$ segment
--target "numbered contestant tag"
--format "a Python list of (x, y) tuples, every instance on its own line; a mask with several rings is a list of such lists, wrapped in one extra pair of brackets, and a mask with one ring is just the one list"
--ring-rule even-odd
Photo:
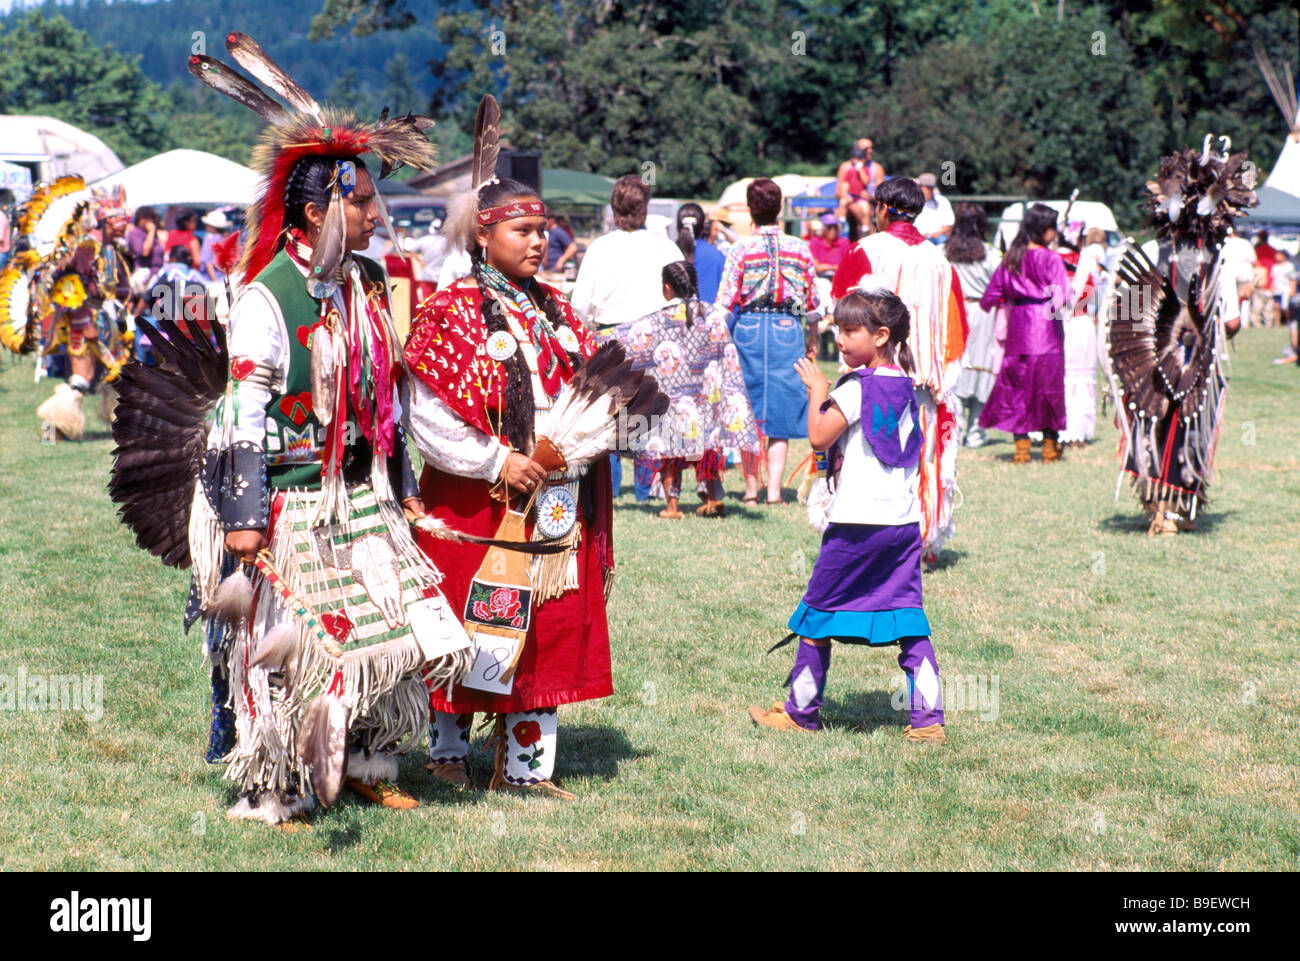
[(437, 596), (419, 601), (407, 608), (408, 622), (426, 660), (434, 660), (450, 653), (470, 647), (472, 643), (460, 621), (456, 618), (443, 597)]
[(475, 657), (471, 670), (461, 681), (461, 686), (500, 695), (509, 695), (513, 689), (514, 673), (506, 679), (507, 669), (514, 659), (517, 645), (508, 638), (481, 632), (474, 637)]

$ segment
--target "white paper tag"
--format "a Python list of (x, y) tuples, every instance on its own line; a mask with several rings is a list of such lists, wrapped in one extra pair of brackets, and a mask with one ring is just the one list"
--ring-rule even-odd
[(408, 622), (426, 660), (433, 660), (471, 646), (471, 641), (459, 619), (454, 616), (443, 597), (439, 595), (418, 602), (407, 608)]
[(514, 676), (503, 682), (502, 677), (514, 658), (516, 646), (511, 640), (497, 635), (479, 632), (474, 639), (476, 654), (473, 666), (467, 676), (460, 681), (461, 686), (507, 696), (512, 692)]

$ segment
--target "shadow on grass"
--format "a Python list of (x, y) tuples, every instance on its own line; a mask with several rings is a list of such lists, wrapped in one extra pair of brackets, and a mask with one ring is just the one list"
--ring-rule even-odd
[(923, 565), (923, 571), (928, 572), (942, 571), (948, 569), (967, 556), (967, 551), (948, 548), (944, 548), (939, 553), (934, 564), (927, 564)]
[[(1150, 523), (1139, 508), (1135, 507), (1134, 511), (1118, 512), (1100, 521), (1097, 526), (1102, 532), (1146, 535)], [(1225, 510), (1197, 514), (1195, 531), (1182, 532), (1178, 535), (1161, 535), (1164, 536), (1185, 536), (1213, 532), (1217, 526), (1236, 514), (1237, 510)]]
[(558, 738), (557, 775), (579, 775), (608, 781), (617, 777), (619, 762), (654, 756), (654, 751), (636, 748), (630, 743), (622, 730), (606, 726), (584, 725), (571, 727), (561, 724)]
[(862, 733), (869, 733), (881, 727), (904, 727), (909, 721), (909, 712), (896, 710), (892, 703), (893, 693), (887, 690), (867, 690), (848, 693), (844, 698), (826, 700), (822, 709), (823, 726)]
[[(762, 502), (757, 506), (742, 504), (740, 495), (728, 493), (724, 499), (725, 518), (698, 517), (695, 513), (695, 508), (702, 502), (694, 501), (684, 497), (679, 505), (679, 509), (689, 518), (699, 521), (712, 521), (734, 517), (748, 519), (761, 518), (765, 512)], [(660, 521), (658, 514), (666, 507), (664, 499), (650, 499), (642, 502), (630, 501), (615, 501), (615, 512), (639, 513), (651, 516)], [(672, 524), (677, 522), (662, 519), (665, 524)]]

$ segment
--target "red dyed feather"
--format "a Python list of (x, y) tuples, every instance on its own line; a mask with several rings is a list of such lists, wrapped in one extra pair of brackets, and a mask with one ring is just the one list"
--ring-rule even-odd
[(212, 248), (213, 262), (218, 269), (228, 276), (232, 274), (238, 261), (240, 252), (240, 235), (237, 231), (222, 240), (214, 243)]

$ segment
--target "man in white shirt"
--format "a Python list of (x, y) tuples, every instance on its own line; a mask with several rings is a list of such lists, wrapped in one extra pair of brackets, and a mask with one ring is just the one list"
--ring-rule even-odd
[(925, 205), (914, 222), (916, 229), (927, 239), (935, 243), (943, 243), (955, 222), (955, 215), (950, 202), (937, 189), (937, 179), (933, 173), (923, 173), (917, 180), (926, 199)]
[(639, 318), (664, 307), (662, 269), (666, 264), (684, 259), (681, 250), (664, 235), (646, 230), (645, 223), (650, 190), (638, 175), (625, 175), (617, 180), (612, 190), (611, 201), (616, 229), (592, 242), (582, 260), (571, 302), (574, 309), (591, 329), (608, 329)]

